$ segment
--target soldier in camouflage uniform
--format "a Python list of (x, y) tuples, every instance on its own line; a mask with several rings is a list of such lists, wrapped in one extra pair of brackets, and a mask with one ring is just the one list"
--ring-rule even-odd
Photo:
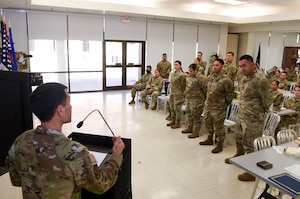
[(284, 71), (283, 70), (280, 74), (279, 85), (278, 87), (279, 89), (288, 90), (290, 89), (290, 85), (291, 85), (289, 81), (286, 80), (287, 73)]
[(180, 128), (181, 113), (181, 109), (182, 105), (184, 102), (184, 98), (183, 94), (185, 90), (186, 84), (186, 82), (184, 74), (182, 71), (181, 65), (181, 61), (178, 60), (174, 62), (174, 68), (175, 70), (173, 74), (172, 72), (171, 79), (171, 91), (169, 101), (171, 113), (171, 118), (172, 118), (171, 122), (167, 124), (167, 126), (171, 126), (172, 129)]
[(205, 99), (206, 99), (207, 85), (207, 81), (205, 76), (201, 74), (197, 71), (197, 65), (192, 63), (189, 67), (190, 76), (186, 77), (186, 88), (184, 93), (185, 97), (186, 115), (187, 113), (188, 122), (188, 126), (184, 131), (183, 129), (182, 133), (193, 133), (188, 136), (190, 138), (194, 138), (199, 137), (199, 133), (201, 126), (201, 115), (203, 111)]
[(236, 78), (237, 70), (236, 64), (233, 61), (234, 57), (234, 53), (232, 52), (227, 52), (226, 57), (226, 61), (223, 67), (223, 73), (225, 74), (234, 82)]
[(206, 65), (207, 67), (207, 62), (202, 59), (202, 55), (203, 55), (201, 51), (200, 50), (197, 54), (197, 58), (199, 62), (198, 64), (197, 62), (198, 67), (197, 65), (197, 69), (201, 74), (205, 75)]
[(136, 95), (136, 91), (141, 91), (145, 89), (146, 88), (146, 84), (151, 77), (153, 77), (152, 73), (151, 72), (151, 66), (147, 66), (146, 70), (146, 74), (142, 75), (141, 79), (137, 81), (133, 86), (132, 84), (132, 90), (131, 94), (132, 96), (132, 100), (128, 103), (131, 104), (135, 104), (135, 100), (134, 100)]
[(297, 112), (297, 114), (285, 115), (281, 117), (281, 120), (279, 125), (278, 125), (280, 130), (281, 126), (282, 127), (288, 128), (288, 125), (293, 124), (297, 124), (295, 123), (299, 122), (300, 103), (300, 87), (298, 86), (296, 86), (294, 95), (296, 96), (292, 97), (291, 97), (285, 102), (284, 107), (288, 109), (296, 110)]
[[(238, 118), (236, 124), (235, 134), (237, 151), (234, 157), (242, 155), (246, 152), (250, 153), (254, 151), (253, 143), (254, 139), (261, 136), (263, 131), (263, 127), (266, 115), (272, 102), (272, 94), (270, 90), (270, 85), (267, 79), (263, 76), (259, 75), (255, 71), (256, 67), (253, 62), (253, 58), (249, 55), (245, 55), (239, 58), (239, 69), (244, 76), (241, 80), (240, 91), (240, 101), (239, 105)], [(238, 179), (242, 181), (252, 181), (256, 178), (250, 174), (246, 172), (238, 176)], [(224, 162), (229, 163), (230, 158), (226, 158)]]
[(161, 92), (163, 85), (164, 81), (160, 75), (159, 71), (155, 69), (154, 76), (149, 79), (146, 85), (146, 89), (143, 90), (140, 95), (141, 95), (141, 99), (145, 104), (145, 108), (148, 109), (149, 107), (149, 105), (146, 99), (147, 95), (151, 94), (152, 98), (152, 100), (154, 104), (151, 109), (154, 110), (156, 110), (157, 104), (157, 99), (160, 94), (161, 96)]
[(277, 70), (277, 66), (273, 66), (272, 69), (272, 71), (268, 73), (267, 73), (266, 77), (268, 77), (266, 78), (270, 80), (275, 74)]
[(280, 79), (280, 71), (278, 70), (274, 73), (276, 74), (269, 79), (270, 81), (271, 82), (275, 80), (279, 81)]
[(208, 81), (207, 88), (207, 97), (205, 103), (204, 109), (204, 113), (206, 128), (207, 133), (208, 131), (208, 136), (206, 140), (199, 143), (201, 145), (213, 145), (213, 134), (215, 133), (218, 142), (216, 147), (210, 152), (215, 153), (220, 153), (223, 149), (223, 143), (225, 139), (226, 134), (225, 133), (224, 122), (226, 115), (227, 106), (231, 104), (234, 96), (234, 86), (232, 80), (226, 75), (222, 73), (224, 62), (222, 59), (217, 59), (213, 64), (213, 69), (214, 73), (207, 77), (207, 83)]
[(167, 59), (167, 55), (168, 54), (164, 53), (162, 55), (162, 61), (160, 61), (157, 65), (157, 70), (159, 71), (160, 75), (163, 79), (168, 79), (169, 75), (171, 71), (171, 67), (172, 68), (171, 64)]
[(296, 82), (297, 80), (297, 75), (294, 70), (294, 67), (290, 66), (292, 67), (286, 67), (285, 70), (286, 74), (287, 72), (286, 80), (290, 81), (291, 82)]
[(66, 86), (56, 83), (41, 84), (31, 95), (30, 100), (31, 106), (34, 113), (41, 121), (41, 125), (35, 129), (29, 130), (17, 137), (9, 151), (6, 163), (9, 170), (11, 181), (13, 185), (22, 187), (23, 198), (28, 199), (48, 198), (63, 199), (67, 198), (72, 199), (77, 199), (81, 198), (81, 188), (85, 188), (89, 191), (97, 194), (101, 194), (110, 189), (116, 182), (122, 161), (122, 152), (125, 146), (121, 138), (117, 136), (113, 138), (114, 145), (112, 149), (113, 153), (109, 157), (101, 166), (97, 166), (97, 162), (94, 156), (90, 154), (87, 148), (80, 143), (70, 140), (61, 131), (63, 123), (71, 122), (71, 112), (70, 97), (66, 91)]
[(207, 76), (211, 75), (212, 73), (213, 75), (213, 64), (216, 59), (218, 59), (218, 56), (216, 55), (212, 55), (211, 58), (211, 64), (208, 68)]
[(275, 80), (271, 82), (271, 86), (272, 96), (273, 108), (271, 108), (275, 111), (279, 111), (281, 109), (281, 105), (283, 101), (283, 93), (279, 91), (278, 90), (279, 81)]

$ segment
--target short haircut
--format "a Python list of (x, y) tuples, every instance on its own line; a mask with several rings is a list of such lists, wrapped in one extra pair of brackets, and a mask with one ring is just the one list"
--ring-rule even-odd
[(253, 62), (253, 60), (252, 56), (248, 55), (244, 55), (240, 57), (239, 60), (240, 61), (245, 59), (251, 62)]
[(202, 57), (203, 53), (200, 51), (196, 52), (201, 54)]
[(189, 67), (189, 68), (193, 68), (191, 69), (195, 70), (197, 69), (197, 65), (193, 63), (194, 64), (190, 64)]
[(234, 53), (230, 51), (225, 54), (232, 54), (230, 55), (234, 56)]
[(280, 70), (278, 70), (276, 71), (280, 73)]
[(224, 60), (222, 59), (217, 58), (215, 61), (217, 61), (223, 65), (224, 65)]
[(181, 61), (177, 60), (173, 63), (177, 63), (181, 66), (182, 65)]
[(216, 57), (216, 59), (219, 59), (218, 55), (216, 54), (215, 54), (210, 57)]
[(280, 72), (283, 73), (287, 75), (287, 72), (283, 71)]
[(279, 81), (278, 80), (274, 80), (271, 82), (275, 82), (278, 87), (279, 85)]
[(145, 67), (148, 68), (148, 66), (151, 70), (152, 69), (151, 65), (149, 65)]
[(167, 56), (167, 54), (165, 53), (161, 54), (164, 56)]
[(46, 83), (37, 87), (30, 96), (30, 104), (33, 112), (38, 118), (41, 122), (47, 122), (51, 120), (54, 115), (56, 110), (59, 105), (65, 104), (67, 96), (65, 92), (65, 91), (67, 87), (59, 83)]

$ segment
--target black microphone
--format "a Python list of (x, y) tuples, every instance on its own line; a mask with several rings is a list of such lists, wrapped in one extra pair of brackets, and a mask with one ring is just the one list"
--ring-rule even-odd
[(110, 127), (101, 113), (100, 110), (96, 109), (93, 110), (81, 121), (77, 124), (77, 128), (81, 128), (84, 122), (93, 112), (97, 111), (100, 115), (111, 132), (114, 137), (115, 135)]

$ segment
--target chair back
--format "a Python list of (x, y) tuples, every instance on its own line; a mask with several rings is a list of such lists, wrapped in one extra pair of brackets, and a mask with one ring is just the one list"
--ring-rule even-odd
[(268, 113), (264, 123), (263, 134), (263, 136), (274, 136), (275, 132), (276, 129), (280, 121), (280, 116), (278, 114), (271, 112), (269, 113)]
[(238, 105), (238, 104), (232, 103), (230, 106), (230, 110), (228, 106), (227, 112), (229, 109), (230, 111), (227, 119), (231, 121), (236, 122), (238, 114), (238, 108), (239, 110)]
[(269, 148), (276, 145), (276, 143), (275, 139), (271, 136), (261, 136), (263, 137), (259, 137), (255, 139), (253, 145), (254, 143), (254, 150), (257, 151), (264, 149)]
[(292, 129), (296, 132), (297, 136), (300, 136), (300, 123), (295, 123), (297, 124), (292, 124), (288, 125), (288, 129)]
[(290, 91), (294, 91), (296, 84), (296, 82), (291, 82), (291, 84), (289, 90)]
[(281, 106), (282, 107), (284, 107), (285, 102), (291, 97), (291, 94), (285, 93), (283, 95), (283, 100)]
[(295, 131), (291, 129), (284, 129), (286, 130), (282, 130), (277, 133), (277, 143), (278, 145), (294, 141), (297, 137), (297, 135)]

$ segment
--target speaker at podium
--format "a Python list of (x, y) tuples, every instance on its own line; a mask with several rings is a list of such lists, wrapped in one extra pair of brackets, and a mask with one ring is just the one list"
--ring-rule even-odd
[[(123, 142), (124, 142), (125, 146), (123, 153), (123, 162), (119, 173), (118, 178), (114, 186), (108, 191), (101, 195), (94, 194), (82, 188), (82, 199), (132, 199), (132, 193), (131, 170), (131, 139), (126, 138), (122, 138)], [(73, 140), (79, 142), (87, 147), (91, 151), (99, 152), (104, 153), (109, 153), (113, 146), (112, 137), (107, 136), (95, 135), (85, 133), (73, 132), (68, 137)]]

